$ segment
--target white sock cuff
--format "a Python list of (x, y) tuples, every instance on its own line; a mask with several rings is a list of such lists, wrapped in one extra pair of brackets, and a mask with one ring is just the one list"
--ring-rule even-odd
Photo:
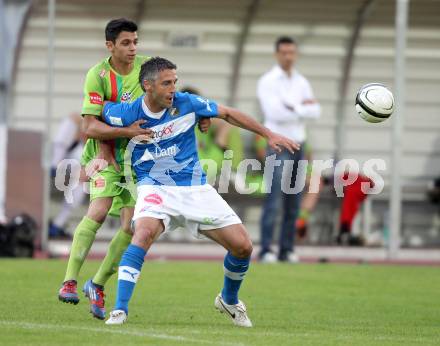
[(120, 266), (118, 272), (118, 280), (129, 281), (135, 283), (136, 283), (140, 275), (140, 271), (134, 268), (127, 266)]
[(225, 276), (232, 280), (238, 281), (242, 281), (243, 280), (245, 275), (246, 275), (246, 272), (240, 272), (242, 273), (237, 272), (233, 272), (229, 270), (225, 267), (224, 268), (224, 272)]

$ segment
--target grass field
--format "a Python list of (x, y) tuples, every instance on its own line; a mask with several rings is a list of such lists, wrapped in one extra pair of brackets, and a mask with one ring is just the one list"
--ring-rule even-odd
[[(306, 264), (294, 266), (253, 264), (244, 285), (240, 296), (245, 302), (254, 325), (253, 329), (241, 329), (233, 326), (231, 321), (214, 309), (213, 302), (222, 284), (222, 267), (220, 263), (178, 262), (146, 262), (132, 301), (128, 323), (122, 326), (106, 327), (101, 320), (92, 319), (85, 298), (76, 306), (60, 303), (57, 299), (57, 292), (67, 262), (56, 260), (0, 260), (0, 345), (229, 345), (440, 345), (440, 268), (354, 265)], [(80, 285), (93, 274), (99, 263), (91, 260), (85, 266), (80, 279)], [(114, 277), (107, 286), (107, 307), (111, 309), (114, 299), (116, 281)]]

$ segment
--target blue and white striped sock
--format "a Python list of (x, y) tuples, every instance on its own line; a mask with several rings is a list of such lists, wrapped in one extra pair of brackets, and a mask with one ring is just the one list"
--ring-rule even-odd
[(130, 244), (122, 257), (119, 265), (117, 297), (114, 310), (123, 310), (128, 314), (128, 304), (133, 292), (136, 283), (140, 274), (146, 253), (146, 251), (140, 247), (132, 244)]
[(250, 258), (243, 259), (235, 257), (228, 252), (224, 259), (224, 286), (221, 294), (224, 301), (229, 305), (233, 305), (238, 303), (238, 292), (245, 275), (249, 267)]

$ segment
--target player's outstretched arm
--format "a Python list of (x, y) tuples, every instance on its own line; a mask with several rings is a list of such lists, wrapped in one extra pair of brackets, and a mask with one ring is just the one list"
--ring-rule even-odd
[(283, 136), (278, 134), (271, 131), (267, 128), (262, 125), (250, 116), (236, 109), (220, 105), (218, 105), (218, 117), (223, 119), (233, 125), (238, 126), (242, 128), (258, 134), (266, 138), (268, 144), (271, 148), (277, 152), (281, 152), (282, 148), (285, 148), (291, 152), (294, 152), (295, 150), (299, 150), (300, 146), (299, 144)]

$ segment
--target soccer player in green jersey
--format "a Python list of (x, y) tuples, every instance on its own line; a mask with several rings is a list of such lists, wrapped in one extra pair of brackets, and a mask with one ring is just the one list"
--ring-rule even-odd
[(130, 225), (135, 203), (128, 190), (117, 184), (124, 182), (123, 167), (123, 157), (125, 148), (130, 138), (141, 135), (149, 135), (151, 131), (140, 127), (140, 122), (127, 129), (116, 130), (102, 122), (100, 118), (104, 100), (111, 100), (117, 102), (132, 102), (143, 93), (138, 81), (138, 77), (141, 64), (146, 61), (149, 57), (136, 55), (138, 39), (137, 34), (137, 24), (123, 18), (109, 21), (105, 29), (106, 45), (111, 55), (97, 64), (88, 71), (84, 87), (84, 97), (82, 113), (84, 118), (84, 129), (88, 139), (82, 157), (81, 165), (93, 164), (92, 160), (97, 158), (105, 160), (109, 163), (107, 167), (91, 177), (90, 184), (90, 204), (86, 215), (78, 225), (75, 231), (68, 264), (63, 284), (59, 292), (59, 299), (64, 302), (77, 304), (79, 300), (77, 289), (77, 278), (82, 265), (90, 249), (98, 230), (108, 214), (121, 217), (121, 227), (111, 241), (108, 251), (96, 275), (85, 284), (83, 291), (90, 301), (92, 315), (103, 320), (105, 316), (104, 301), (104, 284), (116, 270), (122, 254), (130, 242), (132, 234)]
[[(86, 76), (82, 114), (84, 118), (83, 127), (88, 139), (83, 153), (81, 165), (86, 166), (95, 166), (96, 161), (99, 173), (92, 175), (90, 181), (90, 204), (86, 214), (75, 230), (68, 264), (63, 284), (59, 291), (59, 300), (76, 305), (79, 301), (77, 290), (77, 279), (82, 265), (107, 214), (121, 217), (121, 227), (113, 237), (106, 255), (96, 275), (85, 283), (83, 290), (90, 303), (90, 310), (95, 318), (105, 319), (104, 296), (104, 286), (107, 281), (117, 270), (122, 254), (130, 243), (132, 235), (131, 224), (135, 202), (128, 190), (120, 184), (125, 182), (124, 171), (124, 152), (130, 138), (138, 136), (150, 136), (153, 131), (139, 127), (144, 121), (140, 121), (127, 128), (113, 128), (101, 121), (101, 114), (104, 101), (131, 102), (143, 94), (138, 78), (141, 65), (150, 57), (137, 55), (137, 26), (134, 22), (121, 18), (110, 21), (105, 28), (106, 44), (111, 56), (103, 60), (89, 70)], [(205, 132), (210, 126), (209, 118), (199, 121), (199, 128)], [(107, 164), (102, 166), (102, 162)]]

